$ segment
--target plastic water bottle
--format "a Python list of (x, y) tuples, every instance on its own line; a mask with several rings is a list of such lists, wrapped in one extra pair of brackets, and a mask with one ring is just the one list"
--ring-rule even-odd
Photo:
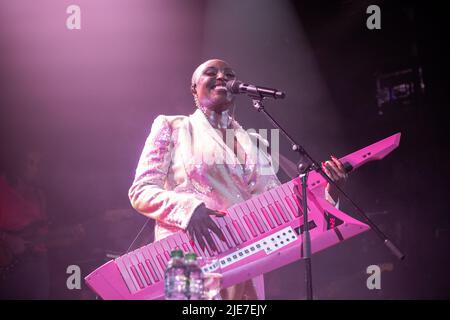
[(188, 300), (186, 269), (183, 256), (183, 251), (179, 250), (173, 250), (171, 253), (171, 259), (169, 262), (165, 272), (165, 300)]
[(188, 278), (188, 295), (190, 300), (202, 300), (203, 296), (204, 284), (203, 273), (198, 263), (197, 259), (197, 255), (194, 253), (187, 253), (185, 257), (186, 270), (186, 274)]

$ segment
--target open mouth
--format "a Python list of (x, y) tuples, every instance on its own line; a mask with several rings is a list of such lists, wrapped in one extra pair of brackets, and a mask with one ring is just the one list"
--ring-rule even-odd
[(227, 89), (225, 85), (226, 84), (215, 84), (217, 85), (213, 85), (212, 88), (213, 90), (222, 91), (227, 91)]
[(222, 91), (227, 91), (227, 90), (226, 86), (221, 85), (217, 85), (219, 86), (215, 86), (213, 89), (215, 90)]

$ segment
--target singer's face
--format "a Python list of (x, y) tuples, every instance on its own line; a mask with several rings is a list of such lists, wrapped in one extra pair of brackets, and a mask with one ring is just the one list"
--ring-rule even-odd
[(213, 111), (220, 112), (227, 110), (234, 104), (234, 95), (229, 92), (226, 87), (227, 82), (236, 78), (234, 71), (232, 69), (225, 61), (216, 59), (207, 61), (198, 67), (193, 76), (194, 83), (193, 94), (196, 94), (201, 105), (206, 108)]

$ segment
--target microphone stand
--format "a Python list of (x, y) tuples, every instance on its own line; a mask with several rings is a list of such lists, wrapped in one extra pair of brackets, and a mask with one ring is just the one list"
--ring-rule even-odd
[(293, 151), (298, 153), (300, 160), (298, 166), (299, 175), (301, 182), (302, 196), (300, 196), (297, 189), (295, 192), (303, 211), (303, 224), (304, 228), (303, 235), (303, 258), (305, 261), (305, 274), (306, 294), (307, 300), (313, 300), (311, 252), (311, 242), (308, 222), (307, 189), (307, 185), (308, 173), (312, 171), (318, 172), (325, 180), (336, 188), (352, 205), (356, 209), (358, 213), (391, 251), (399, 260), (403, 260), (405, 256), (397, 246), (378, 228), (361, 208), (325, 173), (317, 161), (299, 144), (290, 136), (287, 132), (266, 110), (262, 102), (264, 98), (261, 94), (250, 94), (249, 95), (252, 99), (253, 106), (258, 112), (262, 112), (274, 126), (281, 130), (284, 136), (290, 141)]

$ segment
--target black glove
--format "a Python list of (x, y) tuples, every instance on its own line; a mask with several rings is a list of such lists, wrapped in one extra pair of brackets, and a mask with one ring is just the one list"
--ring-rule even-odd
[(195, 239), (203, 250), (205, 249), (205, 240), (210, 248), (215, 251), (220, 252), (216, 246), (214, 241), (211, 236), (210, 231), (219, 237), (222, 241), (226, 241), (224, 236), (221, 230), (211, 218), (210, 215), (221, 216), (223, 215), (217, 211), (212, 210), (208, 208), (203, 204), (196, 208), (193, 214), (187, 227), (187, 231), (192, 239), (196, 238)]

